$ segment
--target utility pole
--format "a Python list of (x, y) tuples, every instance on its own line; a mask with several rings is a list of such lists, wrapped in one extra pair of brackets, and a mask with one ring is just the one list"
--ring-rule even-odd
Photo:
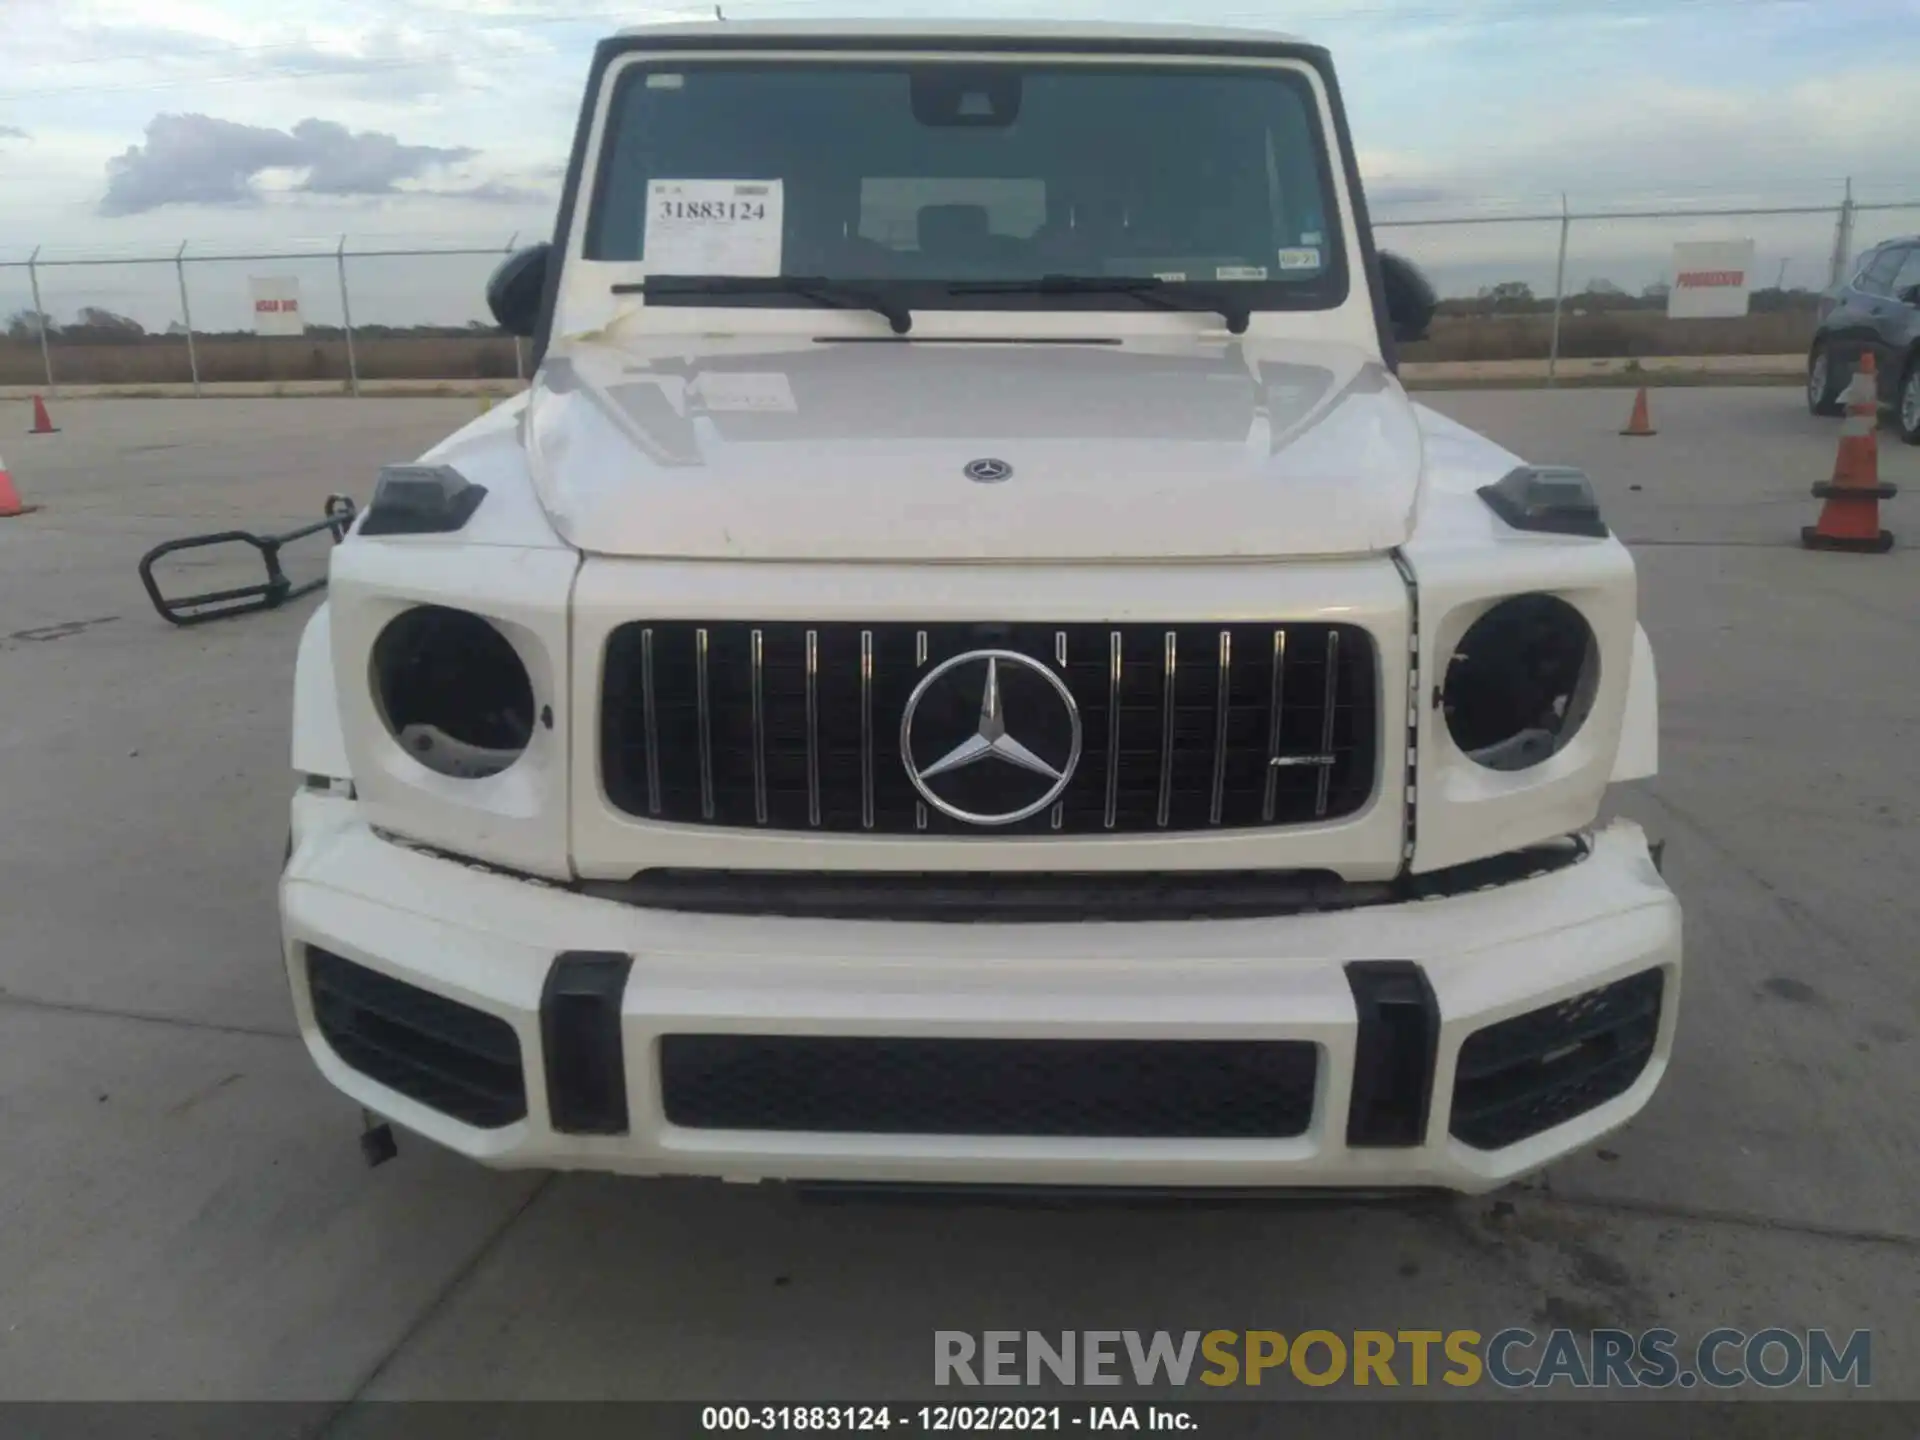
[(1837, 223), (1834, 249), (1830, 266), (1830, 286), (1838, 286), (1848, 278), (1846, 271), (1851, 256), (1854, 221), (1854, 203), (1850, 176), (1848, 177)]
[(1567, 197), (1562, 191), (1559, 243), (1547, 373), (1547, 385), (1552, 386), (1556, 383), (1560, 341), (1562, 307), (1565, 288), (1565, 274), (1570, 225)]

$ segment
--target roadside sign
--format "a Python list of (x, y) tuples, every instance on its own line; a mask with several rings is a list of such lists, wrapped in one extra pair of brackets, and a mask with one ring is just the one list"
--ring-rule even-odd
[(1668, 298), (1668, 318), (1723, 318), (1744, 316), (1748, 313), (1755, 249), (1753, 240), (1677, 243), (1674, 248), (1672, 283)]
[(250, 282), (255, 333), (264, 336), (299, 336), (304, 334), (305, 326), (300, 306), (298, 278), (289, 277), (251, 277)]

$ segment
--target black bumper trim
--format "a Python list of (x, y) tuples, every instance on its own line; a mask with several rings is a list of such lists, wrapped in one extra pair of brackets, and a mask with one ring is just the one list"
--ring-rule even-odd
[(1358, 1021), (1346, 1142), (1353, 1148), (1418, 1148), (1424, 1141), (1429, 1116), (1440, 1029), (1439, 1005), (1423, 968), (1411, 961), (1350, 961), (1344, 968), (1356, 1006)]
[(1584, 837), (1572, 837), (1426, 874), (1379, 881), (1345, 881), (1321, 871), (1119, 872), (1098, 873), (773, 871), (649, 869), (622, 881), (583, 881), (572, 887), (582, 893), (640, 908), (693, 913), (798, 918), (948, 923), (1065, 923), (1266, 918), (1347, 910), (1454, 896), (1537, 878), (1577, 864), (1592, 852)]
[(551, 1126), (558, 1134), (615, 1135), (628, 1133), (630, 1125), (621, 1019), (622, 1000), (633, 958), (625, 953), (578, 951), (561, 954), (550, 968), (540, 1000), (541, 1037)]

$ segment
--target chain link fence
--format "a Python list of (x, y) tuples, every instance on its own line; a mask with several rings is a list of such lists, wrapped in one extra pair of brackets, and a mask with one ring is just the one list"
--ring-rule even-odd
[[(171, 253), (72, 257), (35, 250), (22, 259), (0, 258), (0, 384), (41, 385), (56, 394), (61, 384), (186, 385), (199, 395), (204, 384), (328, 382), (356, 395), (367, 380), (523, 380), (527, 347), (483, 318), (485, 282), (494, 267), (520, 243), (516, 235), (498, 246), (350, 247), (344, 239), (329, 250), (296, 249), (201, 253), (184, 243)], [(261, 335), (254, 328), (252, 283), (266, 277), (298, 294), (302, 333), (288, 336)]]
[[(358, 395), (363, 382), (382, 380), (503, 380), (525, 378), (526, 348), (483, 317), (485, 278), (520, 238), (499, 245), (402, 248), (351, 245), (205, 254), (184, 243), (171, 253), (72, 257), (35, 251), (0, 264), (0, 385), (187, 385), (235, 382), (326, 382)], [(1796, 355), (1804, 353), (1817, 317), (1819, 293), (1844, 278), (1859, 252), (1892, 236), (1920, 231), (1920, 199), (1860, 203), (1848, 196), (1829, 205), (1572, 210), (1490, 215), (1399, 215), (1374, 222), (1379, 242), (1427, 269), (1445, 298), (1428, 339), (1406, 349), (1409, 360), (1543, 360), (1551, 380), (1564, 360), (1653, 356)], [(1666, 315), (1664, 255), (1678, 242), (1733, 237), (1755, 242), (1751, 313), (1738, 319), (1678, 320)], [(305, 333), (280, 338), (254, 334), (250, 285), (264, 275), (297, 282)]]
[[(1776, 206), (1687, 206), (1576, 211), (1563, 202), (1558, 210), (1488, 216), (1393, 217), (1375, 221), (1376, 239), (1439, 278), (1443, 301), (1428, 339), (1405, 350), (1411, 360), (1544, 360), (1548, 379), (1555, 378), (1562, 360), (1629, 359), (1658, 356), (1803, 356), (1818, 320), (1820, 295), (1849, 277), (1858, 254), (1883, 240), (1920, 231), (1920, 200), (1859, 202), (1849, 194), (1837, 204)], [(1675, 243), (1751, 239), (1756, 255), (1747, 316), (1722, 319), (1673, 319), (1666, 312), (1671, 267), (1661, 264), (1650, 283), (1620, 285), (1613, 277), (1647, 276), (1651, 257), (1671, 256)], [(1501, 278), (1462, 286), (1459, 276), (1493, 276)]]

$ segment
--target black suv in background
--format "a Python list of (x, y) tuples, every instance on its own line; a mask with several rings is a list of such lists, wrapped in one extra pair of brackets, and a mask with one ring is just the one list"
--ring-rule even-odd
[(1810, 409), (1817, 415), (1838, 415), (1844, 409), (1839, 399), (1865, 351), (1873, 351), (1878, 369), (1881, 403), (1892, 406), (1901, 435), (1909, 444), (1920, 444), (1920, 236), (1887, 241), (1864, 254), (1852, 279), (1822, 299), (1820, 318), (1809, 354), (1807, 396)]

